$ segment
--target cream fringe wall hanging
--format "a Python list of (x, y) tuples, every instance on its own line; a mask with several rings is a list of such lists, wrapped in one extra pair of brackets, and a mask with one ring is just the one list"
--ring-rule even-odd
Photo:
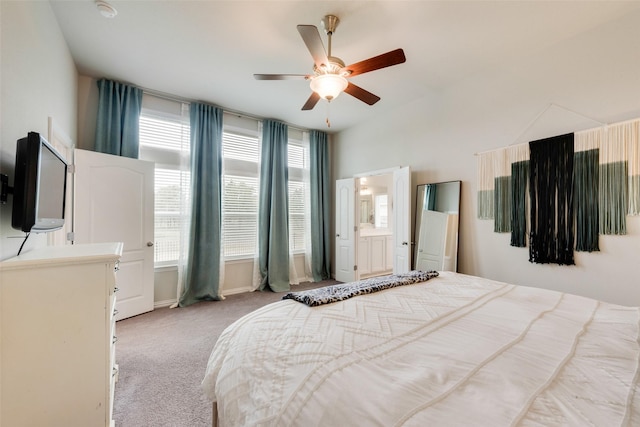
[(495, 186), (494, 181), (496, 176), (495, 167), (500, 150), (488, 152), (479, 154), (477, 161), (477, 182), (478, 186), (477, 199), (477, 218), (483, 220), (490, 220), (494, 219), (494, 190)]

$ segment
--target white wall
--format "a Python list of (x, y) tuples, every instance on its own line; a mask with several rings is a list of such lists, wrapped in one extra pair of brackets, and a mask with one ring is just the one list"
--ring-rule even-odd
[(96, 127), (99, 93), (97, 85), (97, 79), (81, 75), (78, 79), (78, 136), (77, 147), (86, 150), (94, 150), (95, 146), (95, 131)]
[[(640, 259), (640, 217), (628, 217), (628, 236), (600, 236), (600, 253), (576, 253), (576, 266), (554, 266), (528, 263), (528, 250), (509, 247), (510, 235), (493, 233), (493, 222), (476, 220), (476, 153), (540, 138), (597, 126), (594, 122), (557, 107), (551, 107), (525, 132), (535, 117), (553, 103), (597, 120), (610, 123), (640, 117), (640, 11), (528, 56), (514, 57), (508, 66), (486, 71), (461, 82), (428, 99), (423, 99), (385, 116), (333, 136), (333, 179), (345, 178), (366, 171), (402, 165), (411, 165), (414, 188), (412, 201), (415, 205), (415, 184), (462, 179), (459, 271), (518, 284), (549, 288), (583, 295), (626, 305), (640, 305), (640, 281), (637, 264)], [(402, 143), (406, 149), (392, 149)]]
[[(0, 40), (1, 44), (0, 69), (0, 123), (0, 171), (9, 176), (9, 184), (13, 186), (16, 141), (32, 130), (48, 136), (48, 118), (52, 117), (58, 127), (75, 141), (76, 137), (77, 111), (76, 97), (78, 76), (76, 68), (49, 3), (44, 1), (11, 1), (1, 0), (0, 5)], [(11, 228), (12, 195), (8, 197), (8, 204), (0, 206), (0, 259), (15, 256), (25, 234)], [(46, 244), (46, 236), (32, 234), (23, 251)]]

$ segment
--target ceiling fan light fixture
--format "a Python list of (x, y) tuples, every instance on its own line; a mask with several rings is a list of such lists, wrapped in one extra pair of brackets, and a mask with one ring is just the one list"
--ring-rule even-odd
[(334, 99), (347, 88), (348, 82), (346, 78), (337, 74), (323, 74), (315, 77), (311, 80), (310, 85), (311, 90), (317, 93), (320, 97), (329, 101)]

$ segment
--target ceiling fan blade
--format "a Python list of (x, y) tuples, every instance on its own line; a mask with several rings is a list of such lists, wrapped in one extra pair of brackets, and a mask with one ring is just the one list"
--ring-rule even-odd
[(316, 92), (312, 92), (311, 96), (308, 99), (302, 108), (303, 111), (308, 110), (312, 110), (320, 99), (320, 97)]
[(374, 94), (369, 92), (354, 84), (350, 82), (344, 92), (349, 94), (354, 97), (368, 104), (368, 105), (372, 105), (379, 101), (381, 98)]
[(320, 35), (316, 27), (312, 25), (298, 25), (297, 28), (313, 59), (315, 64), (319, 68), (322, 64), (328, 65), (329, 61)]
[(345, 67), (341, 70), (346, 70), (350, 71), (349, 77), (352, 77), (356, 75), (403, 63), (407, 60), (402, 49), (397, 49), (392, 51), (376, 56)]
[(306, 80), (312, 77), (308, 75), (296, 74), (254, 74), (254, 78), (257, 80)]

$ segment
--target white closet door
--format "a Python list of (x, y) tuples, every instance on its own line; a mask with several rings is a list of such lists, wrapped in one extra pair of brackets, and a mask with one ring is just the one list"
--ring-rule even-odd
[(410, 176), (410, 167), (404, 167), (393, 172), (393, 183), (394, 187), (393, 196), (393, 233), (395, 246), (393, 274), (396, 274), (408, 272), (411, 267), (410, 250), (410, 193), (411, 189)]
[(153, 310), (154, 304), (154, 163), (145, 161), (83, 150), (75, 150), (75, 178), (74, 242), (81, 243), (124, 242), (118, 275), (116, 307), (118, 311), (117, 320), (122, 319)]
[(444, 270), (445, 255), (445, 251), (449, 218), (448, 214), (435, 211), (422, 210), (421, 230), (417, 248), (417, 253), (416, 269), (424, 271), (433, 270), (440, 271)]
[(336, 181), (336, 254), (335, 259), (336, 263), (335, 272), (335, 279), (342, 282), (350, 282), (355, 280), (355, 227), (355, 180), (351, 178)]

